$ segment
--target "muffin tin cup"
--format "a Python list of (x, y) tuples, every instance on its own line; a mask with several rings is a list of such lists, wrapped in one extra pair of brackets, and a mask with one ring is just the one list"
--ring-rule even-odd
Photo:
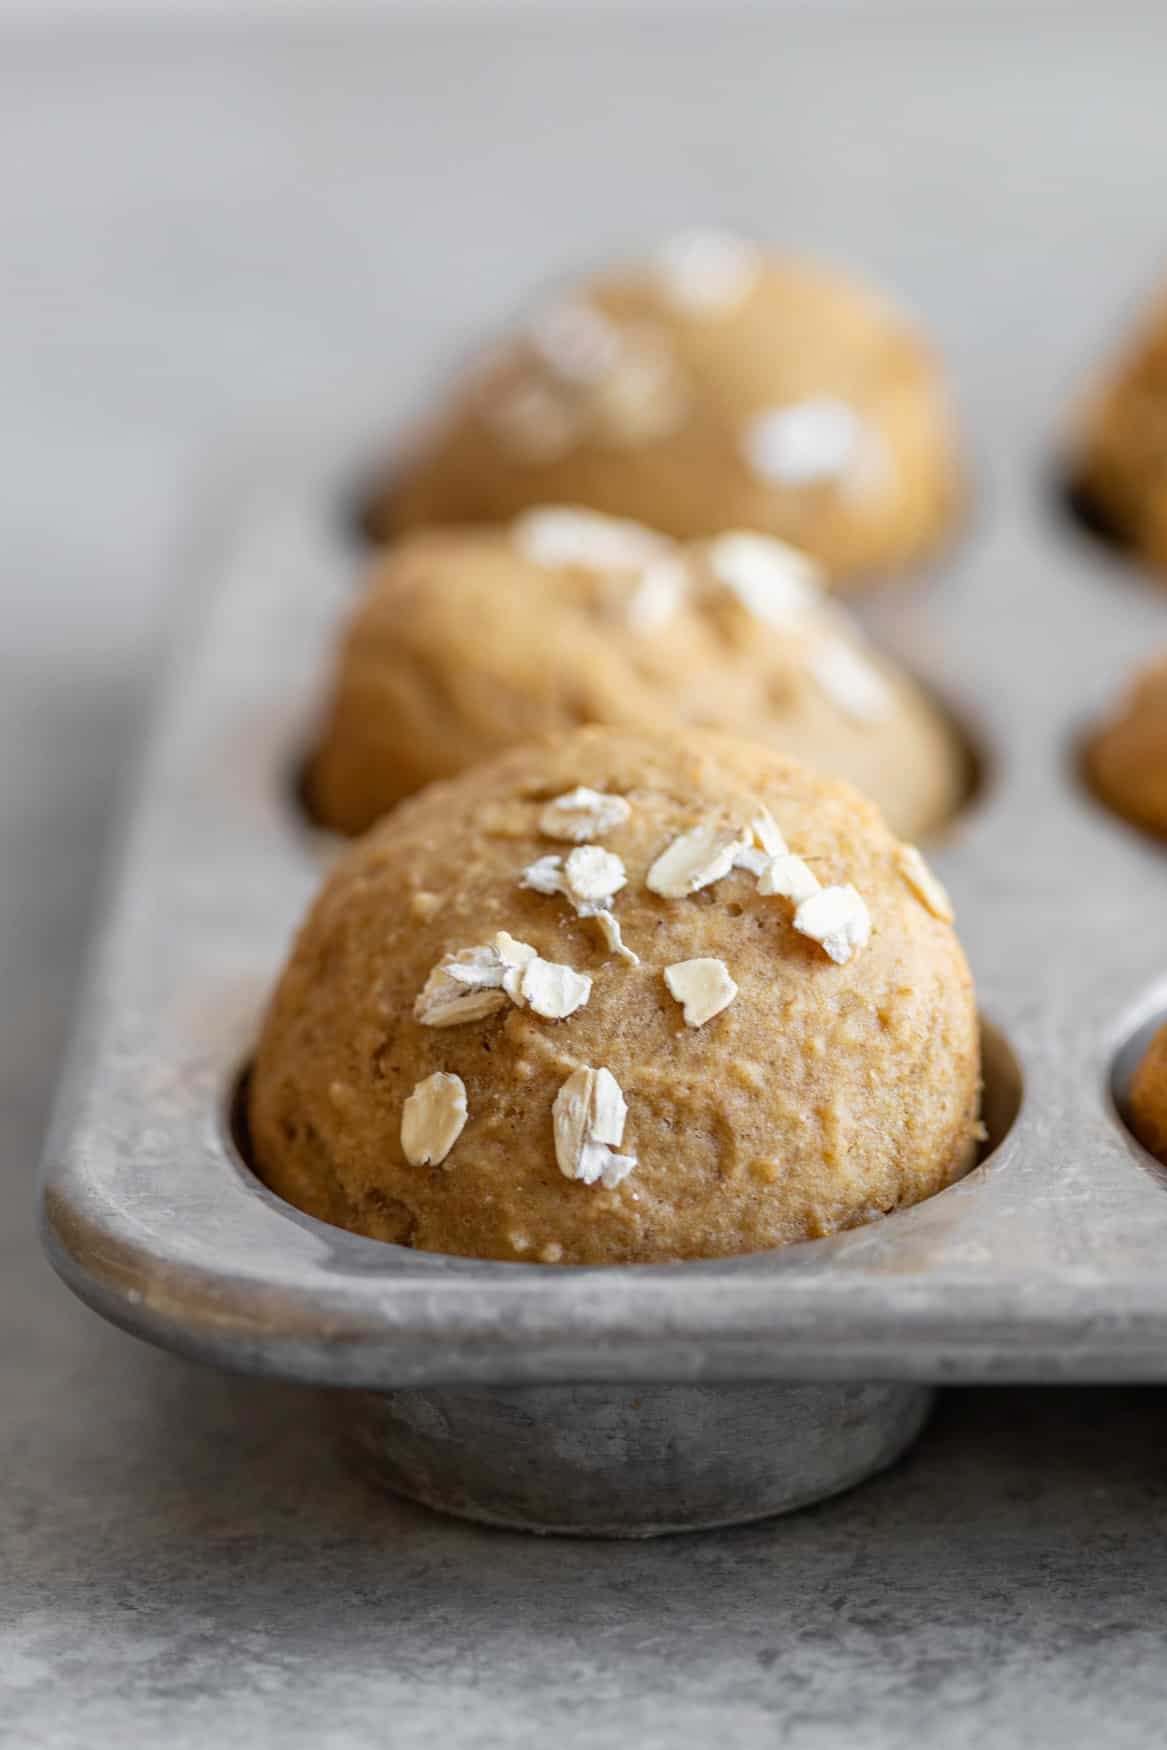
[(325, 1226), (282, 1203), (251, 1175), (231, 1113), (270, 986), (337, 842), (304, 821), (296, 785), (330, 671), (331, 647), (364, 563), (344, 531), (343, 509), (372, 445), (358, 416), (305, 452), (278, 446), (250, 465), (230, 459), (231, 492), (194, 552), (188, 604), (132, 805), (43, 1171), (44, 1232), (52, 1260), (67, 1282), (101, 1313), (148, 1340), (219, 1365), (321, 1385), (362, 1467), (389, 1487), (454, 1513), (547, 1531), (633, 1535), (754, 1518), (833, 1492), (892, 1459), (922, 1422), (931, 1386), (945, 1382), (1167, 1379), (1167, 1176), (1153, 1172), (1121, 1121), (1121, 1071), (1131, 1039), (1167, 1006), (1164, 853), (1103, 813), (1078, 783), (1075, 752), (1082, 729), (1167, 625), (1162, 597), (1118, 580), (1112, 563), (1049, 517), (1034, 458), (1007, 420), (986, 492), (1003, 498), (927, 585), (893, 586), (863, 607), (882, 641), (950, 703), (979, 748), (987, 778), (971, 807), (930, 852), (952, 895), (983, 1005), (988, 1145), (974, 1172), (939, 1196), (860, 1229), (767, 1254), (666, 1265), (571, 1269), (420, 1254)]
[(347, 1451), (360, 1470), (379, 1485), (435, 1509), (477, 1521), (542, 1534), (635, 1538), (718, 1527), (787, 1512), (851, 1487), (892, 1463), (920, 1432), (935, 1394), (926, 1386), (894, 1384), (593, 1385), (420, 1390), (340, 1395)]

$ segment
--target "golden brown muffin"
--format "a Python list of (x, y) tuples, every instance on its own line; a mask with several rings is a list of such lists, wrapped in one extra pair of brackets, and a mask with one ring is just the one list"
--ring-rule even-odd
[(381, 538), (421, 525), (502, 521), (537, 503), (566, 502), (633, 518), (683, 539), (708, 537), (730, 526), (780, 535), (815, 557), (840, 583), (901, 565), (929, 550), (951, 525), (960, 495), (955, 437), (937, 361), (919, 333), (875, 292), (823, 267), (764, 255), (754, 247), (717, 234), (694, 233), (673, 239), (648, 264), (565, 291), (471, 369), (378, 500), (369, 522)]
[(1110, 808), (1147, 832), (1167, 838), (1167, 656), (1161, 656), (1136, 675), (1114, 717), (1100, 728), (1088, 744), (1085, 755), (1086, 772), (1094, 789)]
[(1154, 566), (1167, 569), (1167, 294), (1163, 294), (1150, 309), (1114, 370), (1088, 401), (1082, 413), (1076, 444), (1075, 483), (1096, 516), (1100, 516), (1120, 538)]
[(464, 1256), (582, 1264), (712, 1256), (769, 1248), (865, 1222), (944, 1188), (973, 1160), (979, 1080), (978, 1031), (972, 984), (944, 893), (915, 851), (893, 838), (875, 808), (846, 785), (816, 777), (793, 760), (734, 739), (693, 732), (653, 738), (593, 727), (511, 750), (407, 801), (341, 859), (308, 916), (266, 1016), (250, 1089), (250, 1121), (258, 1170), (271, 1189), (314, 1216), (377, 1238)]
[(771, 538), (737, 532), (683, 548), (637, 525), (584, 512), (550, 508), (527, 513), (511, 527), (418, 532), (392, 549), (353, 613), (319, 750), (308, 771), (308, 801), (319, 820), (343, 832), (362, 831), (400, 799), (434, 778), (454, 775), (482, 757), (542, 733), (595, 721), (631, 729), (700, 726), (741, 734), (800, 757), (815, 768), (852, 781), (882, 807), (895, 831), (917, 839), (953, 814), (967, 788), (968, 758), (954, 731), (913, 682), (869, 649), (844, 613), (821, 596), (809, 561)]
[(1132, 1079), (1129, 1098), (1129, 1113), (1132, 1130), (1148, 1151), (1167, 1165), (1167, 1024), (1156, 1032)]

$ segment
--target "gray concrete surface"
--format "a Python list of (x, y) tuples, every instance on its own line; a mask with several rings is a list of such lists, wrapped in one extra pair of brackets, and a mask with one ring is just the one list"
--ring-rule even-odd
[[(973, 328), (995, 321), (1016, 273), (1046, 287), (1026, 376), (1052, 410), (1162, 252), (1165, 19), (1122, 4), (1080, 13), (1050, 5), (1009, 24), (956, 6), (916, 12), (908, 35), (871, 10), (803, 16), (794, 42), (779, 9), (707, 18), (404, 21), (6, 26), (0, 38), (0, 1140), (0, 1742), (6, 1746), (335, 1747), (508, 1744), (886, 1746), (1137, 1746), (1163, 1741), (1167, 1399), (1160, 1392), (974, 1392), (950, 1397), (910, 1458), (866, 1490), (784, 1522), (641, 1547), (544, 1543), (444, 1522), (372, 1494), (338, 1469), (311, 1397), (197, 1371), (103, 1327), (54, 1282), (32, 1240), (32, 1170), (73, 995), (106, 824), (132, 747), (155, 634), (194, 482), (226, 433), (256, 418), (310, 419), (315, 401), (376, 368), (390, 393), (414, 391), (428, 362), (539, 274), (706, 214), (864, 259), (936, 318), (970, 418), (989, 445), (993, 409), (970, 364)], [(944, 192), (947, 154), (978, 154), (987, 187), (976, 252)], [(955, 78), (979, 82), (984, 126), (953, 132), (945, 96)], [(873, 80), (886, 95), (886, 126), (874, 142), (851, 119)], [(1090, 213), (1124, 190), (1105, 253), (1091, 247)], [(959, 308), (937, 294), (965, 266), (975, 285)]]

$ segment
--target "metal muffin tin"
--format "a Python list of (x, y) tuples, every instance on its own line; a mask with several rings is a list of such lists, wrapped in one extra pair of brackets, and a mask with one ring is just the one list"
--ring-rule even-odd
[(330, 669), (332, 640), (362, 565), (344, 511), (371, 452), (361, 418), (307, 452), (277, 448), (243, 471), (196, 557), (189, 593), (194, 619), (177, 643), (128, 821), (72, 1059), (43, 1171), (44, 1226), (52, 1261), (71, 1287), (102, 1314), (150, 1341), (216, 1364), (330, 1387), (357, 1460), (395, 1488), (458, 1513), (535, 1529), (631, 1535), (757, 1517), (842, 1488), (895, 1456), (921, 1426), (933, 1386), (945, 1382), (1167, 1379), (1167, 1178), (1132, 1141), (1118, 1113), (1134, 1042), (1167, 1004), (1165, 853), (1101, 811), (1079, 783), (1075, 752), (1083, 729), (1167, 628), (1167, 598), (1061, 517), (1007, 419), (966, 529), (927, 575), (887, 587), (863, 607), (874, 631), (949, 702), (984, 757), (983, 788), (931, 859), (951, 890), (986, 1018), (988, 1152), (968, 1178), (924, 1204), (853, 1232), (769, 1254), (673, 1265), (573, 1269), (455, 1259), (393, 1247), (320, 1225), (277, 1200), (248, 1172), (232, 1126), (233, 1098), (269, 988), (335, 843), (310, 829), (297, 808), (294, 779)]

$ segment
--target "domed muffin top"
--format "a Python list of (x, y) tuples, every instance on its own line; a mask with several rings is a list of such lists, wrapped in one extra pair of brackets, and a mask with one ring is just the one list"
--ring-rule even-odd
[(972, 985), (944, 894), (916, 852), (898, 842), (856, 792), (753, 745), (698, 733), (653, 738), (593, 728), (518, 749), (412, 798), (343, 857), (308, 916), (266, 1018), (251, 1084), (250, 1119), (259, 1171), (272, 1188), (313, 1215), (376, 1237), (473, 1257), (588, 1263), (692, 1258), (771, 1247), (861, 1222), (938, 1190), (971, 1163), (979, 1082), (978, 1036)]
[(1097, 729), (1087, 747), (1085, 758), (1088, 776), (1100, 797), (1115, 811), (1149, 833), (1167, 837), (1167, 656), (1162, 656), (1141, 670), (1134, 678), (1114, 716)]
[(822, 594), (813, 562), (771, 537), (733, 530), (707, 542), (681, 545), (638, 524), (566, 507), (543, 507), (503, 527), (418, 531), (387, 552), (353, 610), (321, 738), (308, 773), (308, 799), (320, 822), (349, 833), (365, 829), (403, 795), (519, 741), (589, 722), (639, 730), (701, 726), (756, 739), (854, 783), (879, 804), (896, 830), (914, 839), (940, 826), (959, 806), (967, 781), (966, 751), (946, 720), (911, 680), (867, 645), (849, 617)]
[(715, 233), (695, 232), (670, 240), (649, 262), (566, 289), (537, 306), (522, 326), (473, 365), (385, 488), (371, 521), (382, 537), (412, 526), (505, 520), (535, 503), (572, 502), (640, 520), (680, 538), (704, 537), (735, 525), (780, 535), (815, 555), (837, 580), (888, 568), (918, 555), (944, 533), (959, 500), (958, 467), (947, 399), (933, 354), (911, 324), (878, 293), (822, 266), (767, 255), (753, 246)]
[(1086, 398), (1078, 416), (1073, 464), (1076, 485), (1092, 510), (1116, 537), (1153, 565), (1167, 569), (1167, 291), (1159, 294), (1128, 340), (1120, 357)]

